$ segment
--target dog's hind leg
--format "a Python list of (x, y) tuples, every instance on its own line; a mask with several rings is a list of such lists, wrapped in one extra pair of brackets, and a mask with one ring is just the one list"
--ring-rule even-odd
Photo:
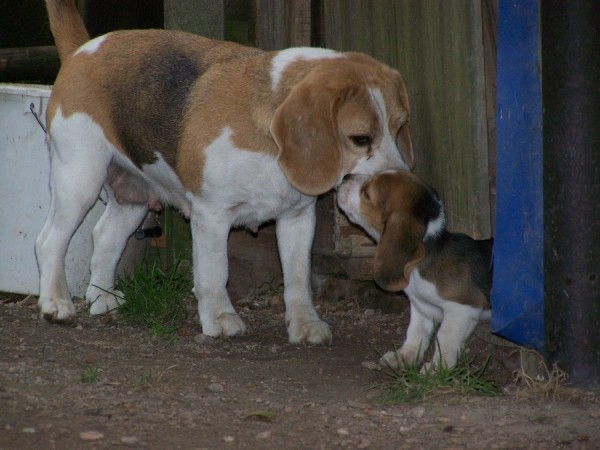
[(91, 261), (91, 278), (85, 297), (90, 309), (90, 314), (103, 314), (109, 312), (114, 312), (123, 299), (123, 294), (114, 289), (115, 275), (116, 268), (125, 247), (128, 239), (142, 221), (148, 210), (146, 204), (119, 204), (116, 199), (113, 190), (107, 185), (108, 200), (106, 208), (93, 230), (93, 241), (94, 249)]
[(95, 202), (106, 177), (106, 169), (110, 162), (110, 154), (106, 149), (106, 142), (96, 126), (85, 116), (75, 114), (66, 120), (58, 113), (51, 128), (50, 151), (50, 191), (51, 197), (49, 211), (44, 225), (36, 240), (35, 248), (40, 274), (40, 293), (38, 301), (42, 317), (52, 321), (67, 321), (74, 317), (75, 309), (70, 296), (65, 273), (65, 257), (70, 239), (88, 211)]
[(444, 317), (436, 336), (435, 349), (431, 362), (425, 369), (430, 366), (436, 367), (441, 364), (448, 368), (454, 367), (463, 349), (464, 345), (478, 323), (481, 313), (480, 309), (465, 305), (453, 302), (448, 302), (444, 307)]

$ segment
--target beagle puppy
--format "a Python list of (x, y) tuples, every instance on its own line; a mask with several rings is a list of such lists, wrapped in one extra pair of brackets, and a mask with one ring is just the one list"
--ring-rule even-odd
[(421, 364), (437, 326), (433, 359), (424, 368), (441, 364), (449, 368), (454, 366), (465, 343), (479, 321), (489, 320), (491, 315), (490, 306), (492, 240), (475, 240), (463, 234), (448, 232), (445, 227), (444, 209), (437, 193), (413, 173), (401, 170), (388, 170), (368, 178), (364, 176), (348, 176), (337, 190), (337, 203), (350, 220), (361, 226), (377, 243), (374, 265), (374, 279), (379, 286), (388, 291), (404, 291), (410, 300), (410, 320), (405, 342), (399, 350), (387, 352), (380, 360), (381, 366), (400, 367)]
[(244, 335), (246, 328), (225, 291), (228, 277), (227, 240), (232, 226), (255, 227), (274, 218), (285, 287), (286, 320), (290, 342), (327, 343), (332, 339), (329, 326), (319, 318), (313, 305), (310, 281), (310, 254), (315, 226), (315, 204), (317, 196), (338, 185), (346, 174), (372, 174), (387, 168), (410, 168), (414, 160), (409, 128), (409, 108), (406, 89), (398, 72), (364, 54), (339, 52), (316, 48), (296, 48), (270, 52), (175, 31), (159, 30), (116, 31), (91, 40), (72, 0), (46, 0), (50, 24), (62, 64), (46, 112), (51, 163), (51, 201), (48, 216), (35, 244), (40, 274), (39, 306), (43, 317), (51, 321), (69, 320), (76, 314), (65, 278), (64, 257), (70, 238), (102, 189), (108, 191), (108, 205), (93, 231), (94, 252), (91, 261), (91, 280), (85, 296), (92, 314), (108, 313), (118, 306), (114, 288), (115, 269), (126, 242), (149, 210), (171, 205), (190, 219), (193, 241), (194, 288), (203, 333), (212, 336)]

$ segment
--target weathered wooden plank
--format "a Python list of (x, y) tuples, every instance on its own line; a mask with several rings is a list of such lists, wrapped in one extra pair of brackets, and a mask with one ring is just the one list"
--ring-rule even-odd
[(0, 81), (5, 82), (9, 81), (28, 80), (43, 80), (49, 83), (53, 81), (59, 69), (60, 64), (57, 52), (55, 46), (41, 46), (37, 47), (11, 48), (0, 49)]
[(423, 0), (418, 2), (409, 0), (358, 1), (350, 3), (342, 0), (324, 0), (323, 14), (324, 46), (335, 48), (367, 52), (395, 67), (402, 73), (408, 87), (412, 110), (412, 133), (417, 153), (416, 171), (440, 191), (446, 203), (449, 227), (482, 237), (491, 235), (491, 220), (486, 87), (484, 69), (481, 2)]
[(166, 29), (174, 29), (199, 34), (214, 39), (224, 39), (224, 0), (164, 0), (164, 24)]
[(311, 0), (254, 0), (254, 7), (255, 15), (256, 45), (260, 48), (266, 50), (277, 50), (295, 46), (309, 46), (311, 41)]

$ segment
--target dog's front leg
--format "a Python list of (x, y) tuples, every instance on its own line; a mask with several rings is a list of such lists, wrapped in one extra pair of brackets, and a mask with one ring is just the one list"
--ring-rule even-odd
[(193, 243), (194, 279), (194, 291), (198, 301), (198, 311), (203, 333), (214, 337), (243, 335), (246, 331), (246, 326), (236, 312), (229, 298), (226, 288), (228, 277), (227, 244), (231, 223), (225, 212), (219, 211), (217, 205), (206, 204), (196, 199), (192, 205), (191, 226)]
[(328, 325), (319, 318), (312, 301), (310, 258), (315, 226), (315, 201), (302, 209), (278, 218), (276, 226), (276, 230), (278, 245), (284, 278), (284, 298), (286, 309), (286, 323), (288, 327), (289, 342), (295, 344), (305, 342), (312, 344), (330, 344), (332, 339), (331, 332)]

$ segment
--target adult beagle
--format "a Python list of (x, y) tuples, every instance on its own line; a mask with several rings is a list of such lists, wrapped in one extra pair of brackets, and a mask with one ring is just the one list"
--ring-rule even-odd
[(435, 349), (432, 361), (426, 365), (453, 367), (462, 348), (479, 321), (490, 320), (490, 305), (492, 240), (475, 240), (463, 234), (448, 232), (445, 227), (444, 209), (437, 193), (413, 173), (401, 170), (388, 170), (371, 177), (359, 176), (347, 177), (337, 191), (338, 204), (350, 220), (360, 225), (378, 243), (375, 255), (374, 276), (376, 283), (384, 289), (391, 291), (404, 291), (410, 300), (410, 321), (405, 341), (400, 350), (387, 352), (380, 360), (382, 366), (401, 367), (422, 363), (437, 325), (440, 325), (435, 338)]
[(298, 48), (269, 52), (174, 31), (158, 30), (117, 31), (90, 40), (73, 0), (46, 0), (50, 24), (62, 64), (47, 109), (48, 138), (51, 156), (51, 202), (48, 216), (35, 244), (40, 274), (39, 306), (43, 317), (54, 322), (68, 320), (76, 314), (65, 279), (64, 258), (70, 238), (103, 187), (108, 191), (108, 206), (93, 231), (94, 251), (91, 261), (91, 280), (85, 296), (92, 314), (107, 313), (115, 308), (114, 271), (126, 242), (149, 210), (171, 205), (190, 218), (193, 240), (194, 289), (203, 333), (212, 336), (245, 334), (246, 328), (231, 303), (226, 290), (228, 276), (227, 241), (231, 226), (254, 227), (274, 218), (285, 285), (284, 297), (290, 342), (327, 343), (332, 339), (328, 325), (320, 320), (313, 305), (310, 281), (310, 252), (315, 229), (315, 197), (338, 185), (346, 174), (371, 174), (390, 167), (410, 168), (414, 161), (409, 129), (409, 106), (405, 87), (399, 73), (366, 55), (313, 48)]

